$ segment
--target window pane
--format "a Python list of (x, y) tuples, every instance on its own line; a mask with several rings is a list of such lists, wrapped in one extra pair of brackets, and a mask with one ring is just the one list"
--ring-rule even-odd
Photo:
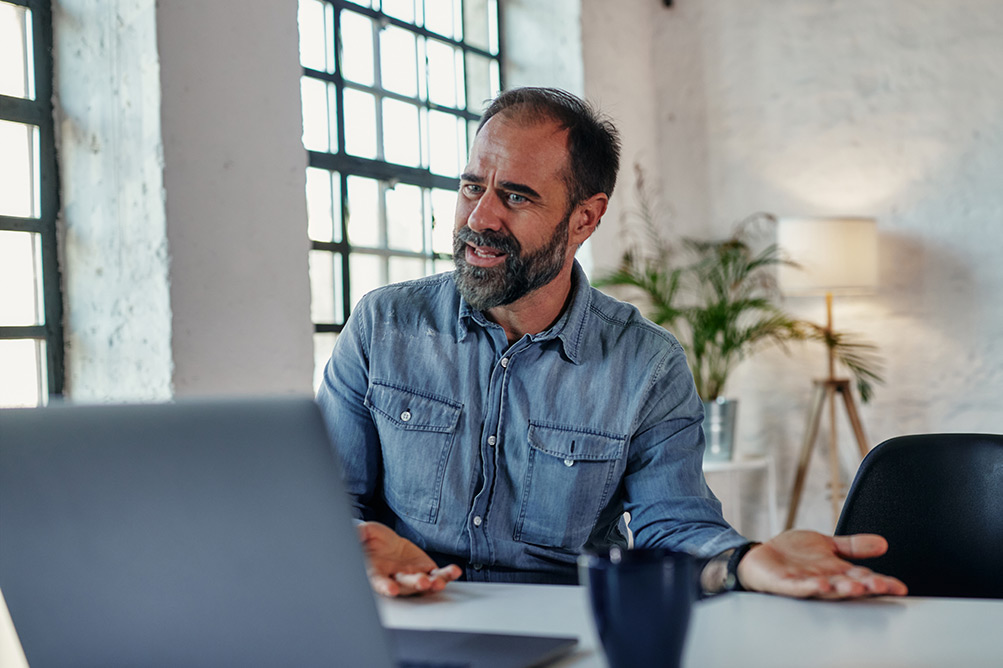
[(306, 174), (307, 207), (308, 211), (308, 235), (310, 239), (326, 242), (341, 242), (341, 218), (340, 175), (325, 170), (314, 168), (308, 168)]
[(452, 235), (454, 224), (457, 191), (434, 189), (431, 193), (432, 221), (432, 250), (437, 253), (452, 254)]
[(341, 54), (342, 72), (346, 79), (365, 85), (374, 85), (374, 65), (373, 22), (368, 18), (351, 11), (341, 11), (341, 41), (342, 49)]
[(466, 160), (465, 129), (463, 120), (458, 117), (443, 112), (431, 111), (429, 118), (430, 169), (433, 173), (449, 176), (456, 176), (461, 172)]
[(417, 97), (417, 86), (418, 74), (415, 35), (409, 31), (391, 26), (381, 32), (380, 38), (381, 56), (381, 84), (387, 90), (411, 97)]
[(368, 292), (386, 283), (384, 260), (378, 256), (360, 253), (352, 253), (350, 257), (349, 266), (351, 277), (351, 299), (353, 306), (358, 303), (359, 299)]
[(495, 89), (496, 81), (492, 71), (493, 60), (467, 52), (466, 57), (467, 109), (475, 113), (482, 113), (488, 103), (498, 91)]
[(426, 261), (422, 258), (391, 257), (389, 260), (388, 283), (392, 283), (420, 278), (426, 275)]
[(384, 115), (383, 121), (384, 135), (384, 159), (389, 162), (414, 167), (419, 167), (421, 160), (419, 122), (419, 110), (415, 105), (395, 100), (385, 99), (383, 103)]
[(312, 321), (317, 323), (340, 324), (344, 323), (344, 306), (342, 296), (342, 254), (315, 250), (309, 253), (309, 271), (311, 287), (311, 315)]
[(319, 389), (320, 385), (323, 381), (323, 376), (325, 368), (331, 356), (334, 343), (337, 338), (337, 334), (331, 333), (315, 333), (313, 337), (314, 343), (314, 355), (315, 361), (314, 370), (314, 390)]
[(472, 46), (486, 50), (490, 49), (489, 11), (488, 0), (463, 0), (464, 41)]
[(334, 72), (334, 60), (330, 56), (328, 45), (332, 42), (331, 17), (330, 6), (317, 0), (300, 0), (298, 17), (301, 64), (305, 67), (321, 71)]
[(457, 30), (459, 23), (457, 15), (459, 9), (454, 0), (425, 0), (425, 27), (429, 30), (447, 37), (460, 37)]
[(489, 86), (491, 99), (499, 93), (501, 92), (501, 85), (500, 66), (498, 60), (492, 60), (489, 67), (490, 77)]
[(373, 159), (377, 156), (376, 119), (376, 110), (375, 99), (373, 95), (355, 90), (346, 89), (344, 93), (345, 135), (345, 149), (348, 153), (361, 157)]
[(41, 271), (39, 238), (35, 233), (8, 231), (0, 231), (0, 293), (0, 326), (29, 326), (44, 323), (41, 287)]
[(347, 203), (349, 243), (356, 246), (375, 247), (382, 247), (380, 229), (379, 182), (373, 179), (353, 176), (349, 176), (347, 180)]
[(456, 65), (456, 51), (452, 46), (436, 40), (426, 40), (426, 53), (428, 68), (428, 96), (430, 101), (436, 104), (453, 107), (457, 107), (457, 99), (456, 92), (458, 77)]
[(336, 106), (335, 87), (323, 81), (303, 76), (301, 80), (301, 88), (303, 123), (303, 142), (306, 149), (322, 152), (337, 152), (336, 113)]
[(5, 3), (0, 3), (0, 61), (3, 65), (0, 69), (0, 94), (16, 97), (34, 99), (34, 81), (30, 20), (30, 10)]
[(23, 217), (34, 217), (38, 216), (37, 203), (40, 195), (37, 191), (38, 175), (38, 165), (35, 159), (38, 142), (38, 126), (0, 120), (0, 214)]
[(311, 318), (313, 322), (329, 323), (333, 322), (335, 313), (334, 304), (334, 279), (335, 275), (334, 266), (335, 253), (314, 250), (309, 252), (309, 272), (311, 288)]
[(21, 406), (36, 406), (42, 403), (48, 392), (47, 386), (46, 349), (45, 342), (31, 339), (15, 339), (13, 340), (0, 340), (0, 376), (3, 380), (0, 384), (0, 406), (10, 407)]
[(368, 8), (373, 6), (371, 0), (348, 0), (348, 2)]
[(391, 248), (401, 250), (419, 252), (423, 250), (423, 213), (421, 188), (411, 185), (399, 184), (386, 192), (387, 221), (387, 245)]
[(387, 15), (411, 23), (415, 22), (414, 0), (383, 0), (381, 11)]

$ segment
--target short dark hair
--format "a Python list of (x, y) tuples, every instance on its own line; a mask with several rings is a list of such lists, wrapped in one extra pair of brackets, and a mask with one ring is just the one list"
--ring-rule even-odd
[(619, 134), (612, 122), (585, 101), (568, 92), (553, 88), (523, 87), (503, 92), (493, 100), (480, 120), (478, 132), (490, 118), (500, 113), (528, 120), (552, 120), (568, 131), (569, 162), (564, 178), (568, 191), (568, 211), (599, 192), (612, 196), (619, 168), (620, 144)]

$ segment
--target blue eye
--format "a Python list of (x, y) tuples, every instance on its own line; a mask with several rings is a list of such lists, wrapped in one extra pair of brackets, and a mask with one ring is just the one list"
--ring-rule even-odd
[(519, 204), (530, 201), (525, 196), (515, 193), (509, 193), (507, 196), (508, 201), (515, 204)]

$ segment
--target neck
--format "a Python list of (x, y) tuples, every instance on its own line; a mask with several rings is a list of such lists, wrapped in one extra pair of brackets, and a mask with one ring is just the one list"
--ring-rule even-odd
[(559, 319), (570, 300), (573, 286), (572, 261), (567, 264), (553, 281), (510, 304), (493, 308), (485, 311), (485, 315), (503, 328), (510, 345), (527, 334), (533, 335), (544, 331), (553, 325)]

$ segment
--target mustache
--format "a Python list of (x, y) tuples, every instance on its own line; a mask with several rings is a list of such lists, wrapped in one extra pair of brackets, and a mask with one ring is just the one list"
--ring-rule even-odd
[(455, 232), (455, 239), (463, 244), (469, 243), (478, 246), (489, 247), (512, 256), (518, 256), (521, 251), (521, 245), (515, 237), (499, 232), (488, 230), (479, 234), (466, 225)]

